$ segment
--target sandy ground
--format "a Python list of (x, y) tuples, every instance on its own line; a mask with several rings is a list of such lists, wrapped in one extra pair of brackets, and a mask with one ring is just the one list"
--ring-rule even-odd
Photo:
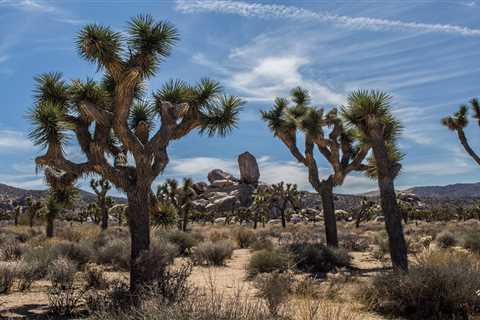
[[(227, 294), (234, 294), (238, 292), (249, 295), (254, 294), (254, 290), (250, 282), (245, 281), (246, 275), (245, 267), (251, 255), (250, 249), (237, 249), (225, 267), (195, 267), (190, 278), (191, 283), (200, 288), (214, 288), (219, 292)], [(49, 283), (48, 281), (36, 281), (29, 291), (25, 292), (14, 291), (9, 294), (0, 296), (0, 316), (4, 319), (10, 319), (23, 318), (30, 319), (37, 318), (45, 314), (48, 310), (48, 297), (46, 293)], [(382, 264), (373, 258), (366, 252), (351, 252), (353, 259), (353, 267), (358, 269), (352, 276), (359, 279), (366, 278), (379, 270), (383, 268)], [(338, 281), (342, 274), (331, 274), (325, 282), (324, 285), (329, 288)], [(352, 301), (349, 288), (344, 287), (341, 292), (339, 297), (340, 301)], [(106, 278), (113, 278), (125, 275), (117, 273), (109, 273)], [(382, 319), (377, 317), (365, 314), (364, 319)], [(356, 284), (352, 283), (352, 289)], [(359, 308), (357, 312), (362, 312)]]

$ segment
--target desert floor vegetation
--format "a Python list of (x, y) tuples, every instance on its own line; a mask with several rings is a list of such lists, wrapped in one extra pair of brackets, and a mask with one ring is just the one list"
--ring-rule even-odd
[(152, 248), (143, 259), (152, 281), (134, 298), (128, 288), (130, 241), (126, 227), (112, 226), (103, 232), (95, 225), (57, 223), (56, 237), (46, 238), (43, 229), (8, 226), (1, 227), (0, 254), (0, 308), (2, 317), (21, 318), (160, 319), (334, 319), (340, 320), (405, 318), (410, 319), (467, 319), (476, 314), (480, 306), (478, 291), (480, 286), (478, 244), (474, 235), (480, 231), (480, 224), (471, 221), (430, 223), (412, 222), (405, 226), (411, 269), (408, 274), (393, 272), (385, 244), (386, 235), (380, 222), (370, 221), (356, 228), (353, 222), (342, 222), (337, 225), (341, 235), (338, 249), (325, 246), (321, 225), (291, 224), (285, 228), (270, 226), (254, 230), (250, 227), (235, 225), (195, 225), (188, 233), (158, 226), (152, 232)]

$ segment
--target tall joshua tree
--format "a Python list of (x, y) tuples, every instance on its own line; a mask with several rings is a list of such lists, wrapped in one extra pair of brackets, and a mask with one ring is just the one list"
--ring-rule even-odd
[[(480, 166), (480, 158), (477, 154), (471, 147), (469, 143), (465, 134), (464, 129), (468, 124), (468, 115), (469, 107), (466, 105), (461, 105), (458, 111), (451, 116), (442, 119), (442, 124), (446, 126), (449, 129), (456, 132), (459, 140), (465, 150), (476, 163)], [(474, 98), (469, 101), (474, 113), (473, 117), (478, 121), (480, 127), (480, 106), (479, 102), (477, 98)]]
[(300, 200), (299, 197), (299, 193), (297, 189), (297, 185), (281, 182), (277, 184), (273, 184), (270, 188), (271, 201), (275, 202), (276, 206), (280, 212), (282, 227), (286, 229), (286, 210), (289, 204), (294, 208), (298, 208)]
[(369, 164), (368, 175), (377, 179), (380, 192), (381, 204), (385, 219), (386, 229), (388, 234), (390, 251), (393, 267), (398, 270), (408, 270), (407, 249), (403, 231), (402, 218), (396, 197), (394, 186), (394, 180), (399, 173), (401, 168), (400, 161), (403, 157), (396, 145), (396, 141), (401, 131), (401, 125), (391, 112), (391, 96), (381, 91), (371, 91), (359, 90), (350, 94), (348, 98), (348, 104), (342, 108), (342, 115), (350, 125), (358, 130), (364, 143), (371, 146), (374, 155), (369, 158)]
[(112, 202), (111, 199), (107, 195), (108, 191), (111, 189), (111, 185), (107, 180), (102, 178), (97, 180), (91, 178), (90, 185), (97, 197), (97, 202), (99, 207), (101, 211), (101, 230), (106, 230), (108, 227), (108, 221), (109, 217), (108, 212)]
[[(133, 294), (149, 279), (140, 257), (150, 249), (150, 229), (149, 212), (152, 196), (151, 186), (156, 177), (163, 172), (169, 161), (168, 148), (170, 142), (178, 140), (197, 129), (211, 136), (217, 134), (224, 136), (235, 126), (242, 101), (236, 97), (225, 95), (219, 83), (205, 78), (193, 86), (179, 80), (169, 81), (153, 95), (153, 102), (143, 95), (143, 83), (157, 74), (159, 63), (169, 55), (172, 47), (179, 39), (177, 31), (171, 24), (162, 21), (156, 22), (150, 15), (132, 18), (125, 33), (114, 32), (110, 27), (93, 24), (85, 26), (78, 35), (77, 46), (81, 56), (98, 67), (104, 74), (103, 82), (93, 80), (65, 82), (59, 73), (49, 73), (37, 77), (36, 100), (31, 115), (33, 126), (31, 137), (35, 144), (45, 146), (45, 154), (36, 158), (37, 166), (53, 167), (77, 178), (92, 174), (101, 176), (126, 193), (128, 201), (128, 220), (131, 237), (131, 259), (130, 288)], [(74, 162), (66, 158), (62, 148), (70, 137), (68, 132), (72, 132), (86, 158), (84, 162)], [(116, 159), (112, 165), (109, 154)]]
[(75, 178), (71, 175), (63, 173), (51, 168), (46, 168), (45, 173), (46, 181), (50, 188), (46, 206), (46, 235), (49, 239), (54, 236), (54, 222), (56, 218), (63, 210), (72, 206), (78, 195), (78, 191), (73, 184)]
[[(354, 138), (354, 131), (346, 129), (338, 116), (336, 107), (326, 113), (323, 109), (312, 106), (308, 91), (298, 87), (291, 91), (292, 106), (289, 100), (282, 98), (277, 98), (273, 107), (270, 111), (262, 112), (262, 116), (272, 131), (287, 147), (293, 156), (308, 169), (308, 179), (313, 188), (321, 195), (326, 233), (327, 244), (334, 247), (338, 246), (338, 240), (334, 204), (333, 187), (342, 185), (349, 172), (365, 170), (366, 166), (362, 163), (370, 149), (367, 145), (357, 143)], [(318, 166), (315, 157), (315, 147), (328, 162), (332, 168), (332, 173), (323, 179), (319, 177)], [(304, 134), (304, 152), (301, 152), (297, 138), (298, 131)]]
[(192, 202), (196, 194), (193, 188), (193, 181), (189, 178), (185, 178), (182, 187), (178, 186), (178, 182), (174, 179), (169, 179), (163, 184), (158, 187), (157, 192), (157, 198), (163, 203), (167, 203), (173, 207), (174, 207), (176, 212), (179, 217), (178, 225), (178, 229), (183, 231), (187, 231), (188, 223), (193, 206)]
[(31, 197), (27, 197), (26, 200), (27, 208), (26, 208), (28, 216), (30, 229), (31, 228), (33, 228), (34, 222), (40, 210), (42, 209), (43, 205), (41, 201), (34, 201)]

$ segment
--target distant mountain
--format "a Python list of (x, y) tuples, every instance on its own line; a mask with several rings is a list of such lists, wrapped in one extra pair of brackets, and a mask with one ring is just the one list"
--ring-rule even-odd
[[(7, 208), (11, 207), (11, 203), (14, 202), (23, 205), (25, 204), (25, 200), (27, 197), (31, 197), (35, 200), (45, 199), (48, 194), (48, 190), (29, 190), (15, 187), (0, 183), (0, 208)], [(96, 201), (96, 195), (92, 193), (79, 189), (79, 196), (80, 205), (82, 206), (92, 202)], [(126, 199), (118, 197), (112, 197), (115, 202), (122, 203), (126, 203)]]
[(421, 198), (441, 199), (450, 200), (468, 199), (475, 198), (480, 198), (480, 183), (458, 183), (460, 184), (455, 184), (443, 186), (430, 186), (416, 187), (410, 188), (405, 190), (405, 192), (412, 193), (416, 195)]
[[(480, 182), (478, 183), (461, 183), (442, 186), (424, 186), (414, 187), (406, 189), (400, 190), (400, 191), (414, 194), (421, 198), (426, 199), (434, 199), (447, 201), (456, 200), (480, 198)], [(374, 197), (379, 196), (379, 191), (373, 191), (361, 194), (363, 196)]]

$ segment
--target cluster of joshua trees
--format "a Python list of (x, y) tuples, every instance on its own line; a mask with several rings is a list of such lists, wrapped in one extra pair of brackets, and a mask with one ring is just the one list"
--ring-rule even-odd
[[(100, 176), (102, 180), (91, 183), (99, 198), (102, 215), (102, 227), (106, 228), (108, 223), (106, 193), (111, 185), (126, 193), (128, 201), (127, 218), (131, 236), (131, 260), (130, 289), (135, 293), (149, 278), (143, 271), (141, 255), (150, 249), (150, 212), (160, 205), (173, 205), (181, 215), (181, 228), (185, 230), (191, 208), (192, 181), (186, 179), (182, 187), (171, 181), (160, 187), (156, 195), (152, 190), (152, 183), (165, 169), (169, 161), (168, 149), (170, 142), (181, 139), (196, 130), (203, 134), (225, 136), (236, 126), (243, 102), (240, 98), (225, 94), (219, 82), (205, 78), (192, 85), (178, 79), (168, 81), (150, 97), (146, 95), (145, 82), (157, 74), (159, 65), (170, 53), (179, 36), (175, 27), (163, 21), (157, 22), (149, 15), (133, 17), (124, 33), (115, 32), (111, 28), (95, 24), (85, 26), (78, 35), (77, 47), (82, 57), (95, 64), (103, 74), (103, 79), (65, 81), (60, 73), (47, 73), (36, 78), (35, 103), (29, 115), (33, 126), (30, 136), (34, 143), (44, 147), (45, 153), (35, 159), (37, 166), (44, 168), (59, 209), (68, 205), (71, 191), (76, 180), (92, 174)], [(308, 169), (308, 179), (312, 186), (321, 196), (323, 208), (327, 243), (331, 246), (338, 246), (333, 188), (342, 185), (350, 172), (364, 172), (378, 182), (393, 266), (398, 270), (408, 270), (407, 250), (402, 227), (401, 217), (394, 189), (394, 180), (400, 171), (402, 155), (396, 143), (402, 127), (391, 112), (391, 97), (384, 92), (358, 90), (349, 95), (345, 106), (326, 111), (313, 105), (309, 93), (303, 88), (294, 88), (291, 92), (291, 99), (277, 98), (271, 110), (262, 112), (261, 116), (276, 137), (282, 141), (295, 159)], [(466, 107), (462, 107), (458, 113), (443, 122), (450, 128), (456, 130), (465, 149), (480, 163), (478, 156), (469, 147), (463, 132), (466, 122)], [(83, 162), (75, 162), (67, 157), (63, 147), (71, 139), (75, 139), (86, 158)], [(297, 191), (283, 185), (272, 190), (286, 200), (281, 209), (282, 220), (285, 224), (285, 209)], [(332, 169), (330, 175), (321, 178), (318, 169), (318, 155), (326, 159)], [(478, 102), (474, 100), (472, 105), (479, 120)]]

